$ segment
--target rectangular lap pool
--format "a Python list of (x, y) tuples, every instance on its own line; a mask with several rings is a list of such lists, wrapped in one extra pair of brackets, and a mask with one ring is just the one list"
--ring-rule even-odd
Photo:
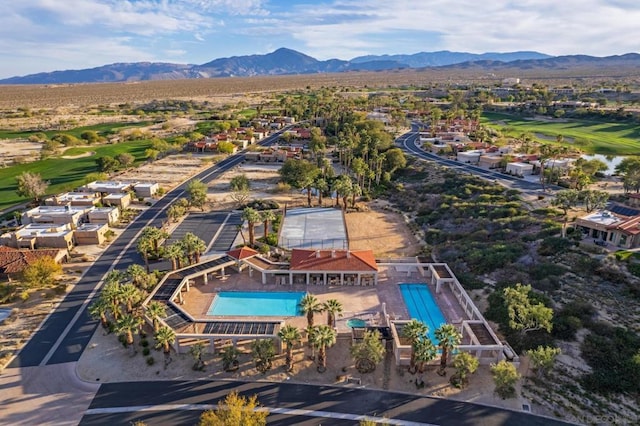
[(426, 284), (399, 284), (400, 290), (411, 319), (416, 319), (426, 324), (429, 329), (429, 336), (432, 341), (437, 342), (434, 334), (436, 329), (442, 324), (447, 322), (444, 316), (440, 310), (429, 289)]
[(305, 292), (221, 292), (216, 295), (206, 315), (225, 316), (297, 316), (301, 315), (299, 308), (300, 299), (304, 296)]

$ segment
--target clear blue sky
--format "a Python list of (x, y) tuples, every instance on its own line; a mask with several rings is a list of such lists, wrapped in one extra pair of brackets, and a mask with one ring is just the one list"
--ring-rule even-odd
[(116, 62), (152, 61), (199, 64), (221, 57), (268, 53), (280, 47), (291, 48), (319, 59), (347, 59), (366, 54), (390, 54), (445, 50), (480, 53), (534, 50), (552, 55), (581, 54), (604, 56), (638, 51), (640, 44), (640, 0), (269, 0), (0, 0), (0, 78), (46, 71), (88, 68)]

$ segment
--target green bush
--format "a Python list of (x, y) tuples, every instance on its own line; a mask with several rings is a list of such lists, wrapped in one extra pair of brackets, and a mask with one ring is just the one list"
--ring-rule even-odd
[(146, 358), (146, 362), (148, 366), (152, 366), (155, 362), (155, 358), (154, 360), (153, 356), (149, 356)]
[(591, 327), (592, 332), (586, 336), (581, 346), (582, 356), (592, 369), (591, 373), (583, 376), (583, 385), (589, 390), (604, 394), (617, 393), (637, 394), (640, 390), (640, 369), (636, 361), (637, 355), (640, 350), (640, 337), (634, 332), (622, 327), (615, 327), (599, 322)]
[(633, 263), (627, 265), (627, 268), (631, 274), (637, 277), (640, 277), (640, 264)]
[(570, 315), (558, 315), (553, 318), (553, 324), (552, 335), (556, 338), (568, 341), (575, 341), (577, 331), (581, 329), (583, 325), (582, 321), (578, 317)]
[(150, 348), (148, 347), (144, 347), (142, 352), (143, 356), (148, 356), (150, 353)]
[(566, 239), (558, 237), (548, 237), (543, 240), (538, 248), (538, 253), (542, 256), (552, 256), (560, 254), (565, 252), (573, 245), (572, 242)]

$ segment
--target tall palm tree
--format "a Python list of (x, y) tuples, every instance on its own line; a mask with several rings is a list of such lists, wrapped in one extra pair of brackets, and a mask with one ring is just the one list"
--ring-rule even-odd
[(115, 282), (107, 283), (102, 290), (100, 297), (100, 299), (104, 300), (107, 305), (112, 317), (116, 322), (119, 318), (121, 313), (120, 298), (120, 284)]
[(116, 324), (116, 332), (126, 336), (126, 345), (132, 345), (134, 341), (133, 337), (134, 333), (138, 333), (143, 322), (142, 318), (130, 314), (126, 314), (119, 319)]
[(408, 340), (411, 347), (411, 355), (409, 372), (416, 373), (416, 360), (415, 345), (417, 341), (427, 335), (429, 330), (427, 325), (420, 321), (413, 319), (402, 327), (402, 336)]
[(323, 311), (323, 306), (314, 295), (310, 293), (306, 293), (300, 300), (300, 308), (302, 312), (306, 315), (307, 319), (307, 324), (308, 328), (314, 327), (314, 314), (319, 313)]
[(180, 260), (183, 256), (183, 249), (180, 243), (176, 242), (165, 247), (164, 250), (164, 256), (170, 259), (172, 264), (172, 271), (178, 269), (180, 262)]
[(314, 347), (318, 348), (317, 368), (318, 372), (322, 372), (326, 371), (326, 348), (333, 346), (336, 342), (337, 332), (332, 328), (327, 325), (320, 325), (315, 327), (315, 330), (312, 337)]
[(189, 260), (190, 264), (194, 263), (198, 263), (200, 259), (200, 255), (204, 253), (207, 247), (204, 241), (191, 232), (187, 232), (181, 240), (180, 243), (186, 256)]
[(102, 327), (106, 329), (110, 325), (106, 314), (109, 310), (109, 305), (105, 299), (100, 298), (94, 302), (88, 307), (88, 311), (90, 315), (93, 319), (100, 319)]
[(175, 341), (176, 337), (175, 331), (171, 328), (166, 326), (162, 326), (155, 332), (154, 337), (156, 341), (156, 348), (162, 348), (165, 354), (169, 354), (171, 346)]
[(145, 268), (148, 273), (149, 271), (149, 257), (153, 250), (153, 246), (151, 240), (147, 238), (142, 238), (142, 237), (137, 240), (136, 246), (137, 250), (141, 255), (145, 263)]
[(323, 310), (327, 312), (327, 325), (336, 328), (336, 314), (339, 314), (343, 312), (343, 306), (338, 300), (334, 299), (328, 299), (323, 305)]
[(146, 314), (151, 320), (153, 322), (154, 332), (158, 331), (160, 327), (159, 319), (166, 316), (166, 305), (160, 302), (156, 301), (151, 301), (146, 307)]
[(424, 365), (429, 362), (435, 359), (437, 355), (437, 349), (431, 340), (426, 336), (422, 336), (415, 341), (412, 348), (415, 353), (415, 359), (419, 366), (418, 369), (420, 373), (424, 372)]
[(273, 359), (275, 355), (275, 349), (273, 341), (270, 339), (260, 339), (253, 341), (251, 345), (256, 368), (259, 372), (264, 373), (271, 368)]
[(248, 207), (243, 210), (242, 215), (243, 220), (247, 221), (249, 232), (249, 242), (250, 246), (254, 245), (255, 235), (254, 237), (255, 224), (261, 221), (261, 217), (260, 213), (251, 207)]
[(445, 375), (446, 371), (448, 354), (454, 350), (460, 343), (462, 338), (461, 334), (455, 326), (451, 324), (443, 324), (436, 329), (434, 333), (439, 345), (441, 352), (440, 368), (439, 369), (438, 374)]
[(290, 325), (286, 325), (280, 329), (277, 335), (286, 346), (286, 355), (285, 362), (287, 371), (291, 371), (293, 367), (293, 346), (301, 340), (301, 335), (300, 331), (297, 327)]
[(159, 255), (161, 241), (169, 238), (170, 234), (163, 230), (163, 229), (152, 226), (146, 226), (143, 230), (140, 238), (149, 239), (152, 245), (154, 254), (157, 256)]
[(126, 311), (130, 314), (133, 310), (134, 304), (140, 301), (142, 297), (140, 290), (130, 283), (125, 284), (120, 286), (119, 296), (120, 301), (126, 305)]
[(136, 264), (131, 264), (126, 270), (126, 276), (138, 287), (144, 287), (148, 274), (143, 266)]
[(266, 210), (261, 213), (261, 219), (263, 223), (264, 230), (264, 234), (263, 234), (265, 242), (266, 244), (269, 231), (269, 226), (276, 218), (276, 214), (271, 210)]

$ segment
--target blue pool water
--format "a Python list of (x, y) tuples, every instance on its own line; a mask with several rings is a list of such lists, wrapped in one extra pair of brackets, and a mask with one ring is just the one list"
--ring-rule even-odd
[(439, 308), (426, 284), (400, 284), (399, 287), (406, 306), (412, 319), (416, 319), (428, 325), (430, 338), (435, 344), (437, 341), (434, 334), (436, 329), (442, 324), (447, 322)]
[(299, 308), (300, 299), (304, 296), (305, 292), (220, 292), (216, 296), (209, 309), (206, 315), (231, 316), (297, 316), (301, 315)]

